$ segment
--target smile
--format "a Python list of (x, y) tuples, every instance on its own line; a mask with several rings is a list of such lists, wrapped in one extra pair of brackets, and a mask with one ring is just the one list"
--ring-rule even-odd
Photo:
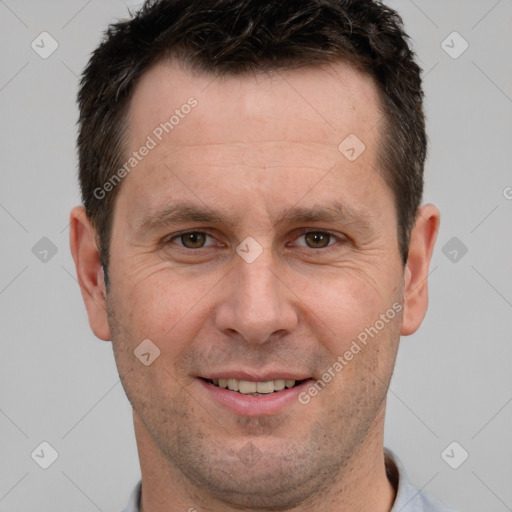
[(233, 413), (237, 416), (255, 417), (260, 416), (270, 416), (282, 413), (287, 408), (297, 404), (300, 406), (299, 395), (314, 379), (296, 375), (297, 379), (285, 378), (270, 378), (274, 376), (261, 376), (259, 380), (244, 380), (255, 376), (243, 375), (237, 375), (244, 378), (227, 377), (230, 373), (223, 373), (224, 377), (213, 376), (209, 377), (201, 377), (196, 380), (202, 390), (212, 399), (212, 403)]
[(231, 378), (221, 378), (217, 379), (204, 379), (208, 382), (220, 388), (227, 389), (231, 391), (246, 395), (257, 396), (262, 396), (288, 389), (300, 384), (303, 381), (297, 381), (293, 379), (277, 379), (273, 380), (256, 382)]

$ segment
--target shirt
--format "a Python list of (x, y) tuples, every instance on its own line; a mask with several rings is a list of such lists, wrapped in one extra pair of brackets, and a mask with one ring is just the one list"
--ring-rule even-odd
[[(386, 468), (389, 479), (395, 486), (397, 492), (394, 504), (390, 512), (456, 512), (444, 506), (439, 500), (429, 493), (424, 491), (420, 491), (409, 483), (406, 476), (405, 471), (398, 457), (390, 450), (386, 448), (385, 450)], [(139, 481), (136, 486), (131, 495), (127, 505), (122, 512), (140, 512), (141, 486), (141, 481)]]

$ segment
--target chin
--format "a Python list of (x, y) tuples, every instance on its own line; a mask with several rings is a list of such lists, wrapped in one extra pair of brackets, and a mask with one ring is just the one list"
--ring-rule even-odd
[[(218, 500), (234, 507), (252, 508), (264, 510), (276, 510), (293, 508), (304, 502), (307, 498), (318, 491), (321, 486), (316, 478), (294, 468), (284, 468), (282, 462), (280, 468), (268, 464), (268, 460), (252, 467), (242, 464), (235, 464), (230, 468), (228, 464), (221, 468), (209, 468), (205, 473), (205, 478), (200, 483), (202, 488), (206, 489), (214, 497)], [(198, 477), (200, 472), (194, 476)]]
[(335, 472), (321, 463), (315, 451), (310, 448), (304, 448), (308, 443), (294, 443), (287, 439), (280, 438), (266, 444), (264, 439), (244, 442), (242, 447), (230, 448), (225, 445), (216, 449), (204, 447), (191, 456), (190, 452), (179, 460), (173, 459), (181, 471), (194, 486), (205, 490), (215, 499), (227, 506), (265, 510), (276, 510), (293, 508), (321, 492), (323, 487), (331, 483)]

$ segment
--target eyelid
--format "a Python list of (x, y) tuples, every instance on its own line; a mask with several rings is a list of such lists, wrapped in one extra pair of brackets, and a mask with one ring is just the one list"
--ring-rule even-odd
[[(336, 241), (334, 242), (338, 242), (348, 241), (346, 236), (334, 233), (328, 230), (311, 228), (302, 228), (296, 236), (295, 235), (292, 241), (295, 242), (299, 238), (310, 233), (318, 233), (328, 235)], [(308, 245), (302, 246), (298, 246), (308, 249), (310, 249), (317, 252), (322, 250), (327, 252), (327, 250), (337, 244), (331, 243), (331, 239), (328, 245), (322, 248), (313, 248), (306, 246)]]
[[(209, 237), (217, 241), (219, 243), (216, 245), (224, 245), (215, 238), (207, 229), (203, 228), (190, 229), (182, 231), (166, 236), (162, 241), (164, 245), (171, 243), (175, 239), (191, 233), (197, 233), (204, 234)], [(177, 245), (182, 248), (188, 250), (193, 250), (197, 251), (199, 249), (203, 249), (207, 247), (211, 247), (216, 244), (207, 245), (196, 249), (189, 248), (182, 245), (178, 243)]]
[[(166, 236), (163, 240), (163, 244), (171, 243), (174, 239), (179, 238), (184, 235), (192, 233), (199, 233), (204, 234), (217, 241), (217, 245), (226, 245), (217, 240), (215, 236), (206, 228), (196, 228), (182, 231)], [(298, 233), (293, 237), (292, 242), (294, 242), (300, 237), (310, 233), (319, 233), (328, 235), (335, 239), (338, 243), (348, 240), (346, 236), (334, 233), (328, 230), (317, 229), (313, 228), (301, 228)], [(321, 250), (326, 251), (333, 246), (337, 244), (334, 243), (330, 243), (326, 247), (320, 248), (311, 248), (306, 246), (297, 246), (319, 252)], [(176, 244), (180, 247), (187, 250), (195, 251), (216, 245), (213, 244), (194, 249), (186, 247), (180, 244)]]

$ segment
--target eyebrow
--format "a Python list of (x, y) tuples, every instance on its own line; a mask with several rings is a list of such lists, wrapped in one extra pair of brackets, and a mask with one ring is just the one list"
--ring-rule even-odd
[(145, 232), (154, 230), (158, 228), (173, 224), (193, 222), (206, 223), (225, 224), (231, 226), (235, 226), (238, 222), (240, 218), (231, 212), (215, 211), (205, 206), (198, 206), (191, 203), (177, 202), (173, 202), (160, 211), (150, 213), (137, 223), (137, 231)]
[[(135, 224), (138, 232), (146, 232), (151, 231), (174, 224), (185, 223), (204, 223), (221, 224), (233, 227), (240, 223), (241, 216), (225, 210), (214, 210), (204, 205), (198, 205), (191, 203), (178, 201), (169, 204), (160, 211), (152, 211)], [(364, 210), (336, 201), (331, 203), (309, 207), (300, 207), (296, 205), (284, 210), (275, 218), (271, 219), (274, 227), (281, 223), (297, 224), (302, 223), (330, 223), (341, 222), (353, 224), (371, 230), (374, 224), (369, 213)]]
[(296, 206), (284, 210), (275, 223), (287, 222), (291, 224), (296, 223), (316, 223), (321, 222), (332, 223), (342, 221), (346, 223), (360, 223), (369, 227), (372, 225), (370, 215), (364, 210), (350, 206), (339, 201), (336, 201), (322, 206), (314, 206), (309, 208)]

